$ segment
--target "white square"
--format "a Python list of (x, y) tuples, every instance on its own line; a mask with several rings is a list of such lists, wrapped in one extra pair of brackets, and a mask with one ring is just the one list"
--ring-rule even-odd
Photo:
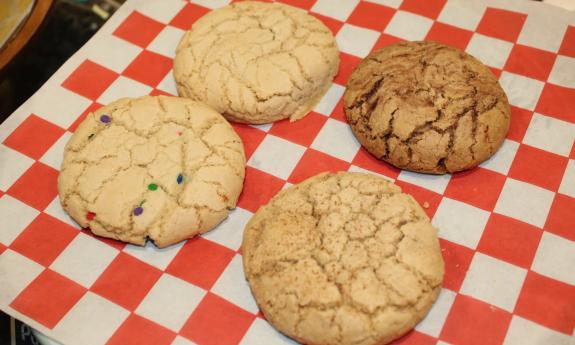
[(527, 271), (527, 270), (489, 256), (476, 252), (461, 288), (460, 293), (468, 295), (513, 313), (515, 305), (520, 293)]
[(568, 284), (575, 285), (575, 243), (571, 241), (548, 232), (544, 232), (538, 247), (531, 269), (536, 272), (541, 274), (564, 282)]
[(61, 205), (60, 200), (58, 195), (53, 200), (46, 208), (43, 212), (54, 217), (80, 230), (80, 227), (64, 210)]
[(195, 343), (183, 337), (178, 335), (171, 344), (172, 345), (195, 345)]
[(542, 228), (544, 225), (554, 197), (554, 193), (546, 189), (520, 181), (511, 178), (507, 178), (494, 210), (494, 212), (508, 216)]
[(575, 58), (565, 56), (561, 55), (557, 55), (556, 59), (548, 80), (551, 83), (570, 88), (575, 88)]
[(290, 142), (281, 138), (271, 135), (267, 135), (248, 161), (248, 165), (271, 174), (282, 179), (286, 180), (290, 175), (304, 153), (305, 151), (305, 147)]
[(44, 270), (44, 267), (37, 263), (7, 248), (0, 256), (0, 286), (2, 287), (0, 290), (0, 305), (5, 303), (7, 305), (26, 287)]
[(351, 162), (357, 153), (361, 146), (353, 134), (349, 125), (340, 121), (329, 118), (324, 125), (311, 145), (311, 147), (335, 157), (346, 161)]
[(171, 275), (167, 274), (163, 274), (136, 309), (136, 313), (149, 319), (176, 332), (180, 330), (190, 315), (195, 309), (205, 295), (206, 291)]
[(274, 329), (268, 322), (260, 318), (256, 318), (244, 336), (239, 345), (297, 345), (298, 343), (288, 338), (279, 332)]
[(506, 62), (513, 47), (512, 43), (475, 33), (474, 33), (468, 45), (465, 50), (485, 64), (492, 67), (502, 69)]
[(559, 193), (561, 193), (575, 198), (575, 161), (570, 159), (568, 162), (561, 184), (559, 188)]
[(468, 30), (475, 31), (485, 12), (485, 6), (482, 2), (468, 1), (448, 1), (444, 6), (437, 20), (440, 22)]
[(0, 168), (0, 190), (8, 190), (11, 185), (34, 163), (34, 160), (12, 149), (0, 144)]
[(123, 76), (119, 76), (106, 90), (98, 99), (99, 104), (108, 104), (120, 98), (129, 97), (140, 97), (149, 94), (152, 90), (152, 88), (148, 86)]
[(213, 292), (242, 308), (254, 314), (258, 312), (258, 307), (252, 295), (244, 274), (242, 262), (242, 258), (240, 255), (236, 255), (228, 265), (211, 290)]
[(252, 216), (252, 213), (241, 208), (238, 207), (231, 212), (227, 219), (222, 222), (214, 229), (204, 234), (203, 237), (212, 241), (225, 246), (235, 251), (239, 249), (242, 243), (243, 232), (246, 224)]
[(123, 251), (163, 271), (170, 263), (179, 251), (185, 242), (183, 241), (164, 248), (159, 248), (154, 245), (152, 241), (148, 241), (145, 246), (139, 246), (131, 244), (126, 245)]
[(569, 155), (575, 139), (575, 124), (550, 117), (534, 113), (523, 140), (524, 143), (550, 152), (565, 156)]
[[(550, 11), (546, 12), (542, 12), (537, 15), (527, 15), (518, 38), (517, 43), (531, 47), (537, 48), (555, 53), (558, 51), (563, 41), (566, 29), (566, 21), (560, 19), (557, 14)], [(556, 10), (558, 9), (548, 6), (541, 10)], [(552, 0), (546, 0), (545, 3), (549, 3), (552, 5), (557, 5), (551, 3)], [(565, 15), (566, 20), (568, 13), (564, 12), (561, 15)], [(571, 1), (566, 1), (569, 3), (574, 3)]]
[(433, 23), (433, 20), (419, 15), (399, 10), (395, 14), (384, 30), (384, 33), (411, 41), (423, 40), (426, 36)]
[(80, 233), (74, 239), (62, 252), (50, 266), (51, 269), (65, 276), (89, 289), (92, 285), (118, 254), (118, 250), (110, 246), (87, 235)]
[(391, 182), (393, 182), (396, 180), (392, 178), (385, 175), (381, 174), (353, 165), (351, 165), (348, 170), (350, 172), (356, 172), (369, 174), (377, 176), (385, 179)]
[(213, 9), (225, 6), (231, 2), (231, 0), (191, 0), (192, 3), (194, 3), (198, 4), (207, 8)]
[(271, 123), (267, 124), (263, 124), (253, 125), (249, 125), (252, 127), (260, 130), (267, 133), (271, 128), (273, 124), (274, 123)]
[(318, 0), (311, 9), (311, 11), (330, 17), (337, 19), (341, 21), (345, 21), (350, 15), (353, 11), (359, 2), (359, 0), (338, 0), (336, 5), (332, 0)]
[(397, 9), (401, 5), (402, 1), (403, 0), (365, 0), (369, 2), (375, 3), (389, 7)]
[(503, 345), (540, 345), (544, 344), (563, 345), (573, 345), (574, 338), (569, 335), (563, 334), (547, 328), (543, 326), (515, 315), (514, 315), (509, 326)]
[(505, 139), (502, 145), (496, 153), (492, 157), (480, 164), (480, 167), (488, 169), (502, 174), (507, 175), (512, 164), (517, 151), (519, 147), (519, 143), (515, 141), (511, 140)]
[(373, 30), (360, 27), (345, 23), (336, 36), (337, 45), (341, 51), (356, 56), (363, 58), (368, 55), (381, 34)]
[(327, 92), (313, 110), (318, 113), (329, 117), (345, 91), (344, 87), (337, 84), (333, 83)]
[(508, 97), (510, 104), (528, 110), (534, 110), (544, 86), (544, 82), (515, 74), (505, 71), (503, 71), (499, 80), (501, 85)]
[(166, 26), (157, 36), (150, 44), (146, 49), (174, 59), (175, 55), (176, 49), (181, 39), (184, 34), (183, 30), (176, 28), (172, 26)]
[(143, 14), (158, 21), (166, 24), (170, 22), (180, 11), (185, 5), (185, 2), (180, 0), (164, 0), (160, 1), (148, 1), (138, 4), (137, 10)]
[(457, 243), (475, 250), (480, 240), (489, 217), (490, 213), (486, 211), (452, 199), (444, 197), (441, 201), (433, 219), (432, 224), (439, 229), (439, 236), (444, 239)]
[(37, 93), (29, 100), (31, 112), (63, 128), (68, 128), (88, 107), (93, 101), (59, 86), (55, 86), (48, 92), (43, 92)]
[(125, 40), (119, 38), (111, 34), (106, 35), (95, 35), (93, 40), (86, 47), (86, 53), (90, 60), (98, 64), (118, 73), (123, 72), (134, 59), (141, 53), (143, 49)]
[(130, 314), (129, 311), (112, 302), (89, 291), (72, 307), (72, 308), (56, 326), (53, 331), (63, 343), (75, 344), (94, 345), (104, 344), (113, 334)]
[(416, 330), (438, 338), (441, 331), (457, 294), (449, 289), (442, 289), (437, 299), (427, 315), (415, 328)]
[(173, 71), (171, 70), (162, 80), (157, 86), (157, 89), (161, 90), (175, 96), (179, 95), (176, 87), (176, 83), (173, 75)]
[(450, 180), (451, 176), (450, 174), (438, 175), (423, 174), (402, 170), (398, 176), (398, 180), (404, 181), (424, 188), (435, 192), (439, 194), (443, 194)]
[(0, 243), (9, 246), (20, 234), (37, 216), (40, 212), (35, 209), (6, 194), (0, 198), (0, 219), (2, 219), (2, 224), (0, 234)]
[(63, 158), (64, 150), (65, 146), (73, 134), (67, 131), (51, 146), (51, 148), (41, 157), (40, 161), (45, 164), (57, 170), (60, 170), (61, 165)]

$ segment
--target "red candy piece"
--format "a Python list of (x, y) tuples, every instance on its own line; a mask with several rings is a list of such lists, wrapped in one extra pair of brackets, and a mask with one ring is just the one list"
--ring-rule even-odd
[(86, 215), (86, 219), (90, 221), (94, 219), (96, 214), (92, 212), (88, 212)]

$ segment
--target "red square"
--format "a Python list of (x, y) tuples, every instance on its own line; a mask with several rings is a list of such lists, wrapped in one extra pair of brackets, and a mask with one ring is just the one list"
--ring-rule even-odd
[(453, 46), (461, 50), (465, 50), (473, 34), (473, 32), (459, 28), (446, 24), (435, 21), (427, 35), (426, 40), (429, 40), (438, 42)]
[(93, 62), (89, 60), (86, 60), (76, 68), (76, 69), (62, 84), (62, 86), (78, 94), (93, 100), (97, 99), (112, 83), (118, 77), (117, 73)]
[(515, 308), (515, 314), (531, 320), (537, 323), (566, 334), (572, 335), (575, 325), (575, 286), (570, 285), (538, 274), (529, 270)]
[(308, 149), (304, 154), (288, 179), (288, 182), (293, 183), (298, 183), (308, 178), (323, 172), (329, 172), (346, 171), (350, 168), (350, 163), (344, 161), (313, 149)]
[(256, 128), (243, 124), (231, 123), (233, 128), (242, 140), (244, 146), (244, 150), (247, 161), (266, 136), (266, 132)]
[[(361, 58), (342, 52), (340, 52), (340, 62), (339, 69), (338, 73), (333, 81), (343, 86), (347, 84), (349, 77), (362, 60)], [(361, 4), (367, 4), (366, 2)]]
[(155, 345), (170, 344), (176, 336), (174, 332), (151, 321), (135, 314), (131, 314), (116, 331), (106, 344), (109, 345)]
[(162, 274), (160, 270), (141, 261), (125, 253), (121, 252), (110, 264), (93, 285), (90, 290), (129, 310), (134, 310), (139, 304), (156, 282)]
[(562, 44), (559, 50), (559, 54), (570, 56), (575, 58), (575, 27), (573, 26), (568, 26), (565, 35), (564, 35)]
[(360, 2), (356, 7), (346, 22), (352, 24), (365, 28), (372, 29), (378, 31), (383, 31), (391, 19), (395, 15), (396, 10), (388, 7), (373, 3), (367, 2)]
[(309, 15), (311, 15), (317, 18), (318, 19), (331, 30), (334, 36), (336, 35), (343, 25), (343, 22), (336, 20), (336, 19), (321, 15), (321, 14), (310, 12)]
[(246, 175), (243, 190), (238, 202), (238, 206), (252, 212), (256, 212), (260, 206), (268, 203), (270, 199), (280, 191), (285, 183), (283, 180), (254, 168), (247, 166), (246, 169)]
[(536, 107), (536, 112), (554, 117), (571, 123), (575, 123), (575, 89), (560, 86), (548, 83), (546, 83), (541, 94)]
[(0, 255), (5, 251), (6, 247), (2, 244), (0, 242)]
[(185, 280), (204, 289), (209, 290), (213, 285), (227, 266), (235, 254), (235, 252), (227, 248), (209, 240), (200, 237), (196, 237), (186, 242), (167, 268), (166, 272)]
[(546, 81), (553, 67), (555, 61), (556, 55), (553, 53), (545, 51), (539, 49), (518, 44), (515, 44), (504, 67), (504, 70), (543, 81)]
[(502, 71), (501, 70), (494, 67), (488, 66), (487, 66), (495, 76), (499, 79), (501, 76)]
[(477, 167), (473, 169), (452, 175), (444, 194), (446, 196), (461, 201), (488, 211), (492, 211), (498, 199), (506, 179), (505, 176), (487, 169)]
[(280, 121), (274, 123), (269, 132), (270, 133), (288, 140), (294, 143), (309, 147), (327, 120), (327, 117), (314, 112), (311, 112), (303, 118), (294, 122), (290, 122), (288, 119)]
[(352, 165), (353, 164), (357, 166), (374, 172), (380, 174), (384, 175), (392, 179), (396, 179), (401, 171), (401, 170), (383, 161), (376, 158), (372, 155), (362, 146), (352, 161)]
[(69, 279), (53, 271), (46, 269), (16, 297), (10, 306), (19, 312), (31, 318), (50, 329), (54, 327), (80, 299), (86, 291), (86, 289)]
[(538, 247), (542, 234), (542, 230), (536, 227), (502, 215), (492, 213), (486, 225), (482, 236), (477, 248), (477, 250), (515, 265), (529, 269)]
[(291, 5), (295, 7), (296, 7), (308, 10), (314, 5), (317, 0), (278, 0), (278, 2), (279, 2)]
[(492, 8), (487, 8), (480, 22), (476, 31), (479, 33), (489, 36), (512, 42), (516, 41), (521, 31), (527, 16), (526, 14), (500, 9)]
[(153, 87), (157, 86), (169, 72), (172, 68), (173, 60), (165, 56), (146, 50), (144, 50), (135, 58), (122, 74), (130, 78)]
[(130, 14), (114, 32), (114, 35), (134, 44), (146, 48), (163, 29), (165, 25), (159, 22), (136, 11), (135, 11)]
[(9, 247), (14, 250), (35, 261), (45, 266), (49, 266), (56, 258), (79, 233), (77, 229), (63, 222), (44, 213), (42, 213), (32, 221), (32, 222), (15, 240)]
[(185, 30), (189, 30), (194, 22), (198, 19), (210, 11), (207, 8), (190, 3), (189, 3), (171, 20), (170, 24), (181, 29)]
[(348, 124), (347, 119), (344, 110), (343, 99), (345, 98), (341, 96), (338, 102), (330, 115), (330, 117), (345, 123)]
[(380, 49), (381, 48), (388, 46), (392, 44), (405, 41), (405, 40), (382, 32), (380, 36), (374, 45), (373, 49), (372, 47), (372, 52), (373, 52)]
[(414, 329), (400, 338), (390, 343), (390, 345), (434, 345), (437, 343), (437, 339), (425, 334), (419, 332)]
[(45, 152), (60, 138), (65, 131), (61, 128), (33, 114), (31, 114), (5, 139), (4, 144), (9, 147), (14, 149), (34, 159), (40, 159)]
[(520, 108), (511, 105), (511, 121), (509, 130), (506, 138), (520, 142), (523, 140), (524, 136), (529, 125), (533, 114), (531, 111)]
[(175, 94), (171, 94), (165, 91), (157, 89), (153, 89), (149, 94), (149, 95), (154, 96), (173, 96), (171, 97), (176, 96)]
[(474, 255), (474, 251), (468, 248), (455, 243), (440, 239), (440, 244), (445, 266), (445, 273), (443, 285), (446, 288), (455, 291), (459, 291), (471, 262)]
[(548, 231), (568, 239), (575, 242), (575, 199), (565, 195), (557, 193), (552, 205), (544, 228)]
[(93, 112), (97, 110), (103, 106), (103, 105), (100, 104), (96, 102), (93, 102), (72, 124), (67, 130), (73, 133), (74, 133), (77, 128), (84, 120), (88, 115), (88, 114)]
[(455, 344), (483, 345), (498, 344), (502, 344), (511, 320), (512, 315), (503, 310), (478, 300), (462, 295), (458, 295), (449, 313), (439, 339)]
[(436, 19), (439, 15), (443, 8), (447, 0), (428, 0), (424, 1), (418, 0), (404, 0), (401, 4), (400, 9), (428, 17), (432, 19)]
[(441, 195), (427, 189), (402, 181), (396, 180), (394, 183), (400, 186), (403, 192), (409, 194), (415, 198), (416, 200), (422, 207), (430, 219), (432, 219), (441, 201), (442, 197)]
[(218, 296), (209, 292), (198, 306), (184, 325), (180, 334), (189, 339), (200, 344), (211, 345), (227, 345), (238, 344), (245, 334), (256, 316), (252, 314)]
[(546, 151), (537, 148), (521, 144), (512, 163), (508, 176), (554, 191), (558, 190), (560, 184), (568, 162), (568, 158)]
[(35, 162), (9, 189), (7, 192), (12, 196), (41, 211), (45, 209), (53, 200), (58, 195), (57, 185), (58, 171), (40, 162)]

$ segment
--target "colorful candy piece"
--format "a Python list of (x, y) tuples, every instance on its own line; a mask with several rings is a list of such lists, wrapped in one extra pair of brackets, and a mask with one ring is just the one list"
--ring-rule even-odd
[(179, 130), (177, 133), (178, 136), (181, 136), (182, 134), (181, 130), (180, 132)]
[(92, 212), (88, 212), (86, 215), (86, 219), (89, 221), (93, 220), (95, 218), (96, 214)]
[(148, 190), (153, 191), (157, 190), (158, 186), (158, 185), (154, 183), (150, 183), (148, 186)]
[(140, 206), (136, 207), (133, 211), (133, 214), (136, 216), (138, 216), (142, 214), (143, 212), (143, 208)]
[(180, 173), (177, 177), (177, 182), (178, 184), (182, 184), (183, 180), (183, 175), (181, 174)]
[(100, 120), (101, 122), (106, 123), (106, 124), (110, 122), (111, 120), (110, 116), (103, 114), (105, 115), (101, 115)]

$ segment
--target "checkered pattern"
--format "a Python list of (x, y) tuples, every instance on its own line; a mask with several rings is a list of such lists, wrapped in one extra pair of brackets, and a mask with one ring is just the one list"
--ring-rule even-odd
[[(171, 71), (175, 48), (184, 31), (204, 13), (229, 1), (132, 0), (127, 2), (89, 43), (70, 59), (51, 80), (0, 127), (0, 308), (59, 340), (70, 344), (291, 344), (262, 319), (243, 276), (240, 245), (243, 227), (255, 210), (283, 188), (320, 172), (344, 170), (370, 172), (394, 181), (418, 200), (438, 228), (446, 267), (444, 287), (429, 316), (397, 344), (571, 344), (575, 323), (575, 31), (573, 14), (533, 2), (506, 1), (406, 0), (282, 0), (316, 15), (334, 32), (341, 51), (341, 69), (327, 95), (306, 118), (291, 124), (284, 120), (267, 126), (232, 125), (244, 141), (248, 163), (244, 190), (237, 208), (221, 226), (204, 236), (160, 250), (151, 245), (139, 247), (95, 237), (75, 225), (58, 204), (56, 181), (65, 143), (87, 113), (119, 97), (176, 93)], [(341, 100), (349, 74), (369, 52), (397, 41), (430, 39), (456, 46), (478, 57), (498, 75), (512, 105), (513, 117), (508, 137), (497, 155), (474, 170), (450, 176), (431, 176), (402, 171), (377, 160), (360, 147), (346, 123)]]

